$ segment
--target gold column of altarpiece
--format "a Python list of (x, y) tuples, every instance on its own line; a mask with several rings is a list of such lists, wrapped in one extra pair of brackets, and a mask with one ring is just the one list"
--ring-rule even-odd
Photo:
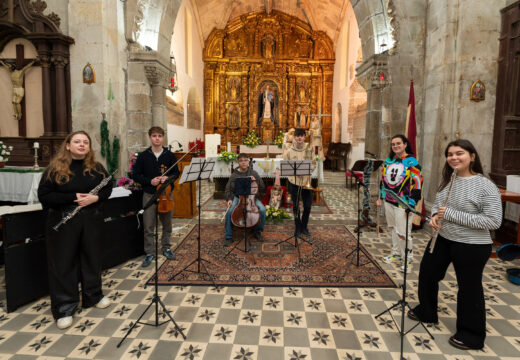
[[(234, 19), (222, 30), (214, 29), (205, 41), (204, 56), (204, 96), (205, 112), (204, 133), (209, 134), (219, 133), (223, 143), (241, 144), (249, 131), (254, 129), (261, 137), (263, 142), (273, 139), (279, 131), (286, 131), (293, 127), (309, 128), (309, 114), (316, 114), (320, 105), (324, 113), (332, 113), (333, 70), (335, 61), (333, 42), (323, 31), (313, 31), (307, 24), (295, 17), (276, 11), (269, 15), (262, 11), (257, 11)], [(322, 140), (325, 152), (331, 140), (332, 119), (327, 117), (322, 119)], [(263, 118), (265, 100), (267, 93), (271, 102), (271, 117)]]

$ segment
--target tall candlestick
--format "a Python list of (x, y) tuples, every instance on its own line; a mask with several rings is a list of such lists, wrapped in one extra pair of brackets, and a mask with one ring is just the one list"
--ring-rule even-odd
[(33, 147), (35, 149), (39, 149), (39, 143), (38, 142), (34, 142)]
[(231, 152), (231, 142), (227, 142), (227, 152)]

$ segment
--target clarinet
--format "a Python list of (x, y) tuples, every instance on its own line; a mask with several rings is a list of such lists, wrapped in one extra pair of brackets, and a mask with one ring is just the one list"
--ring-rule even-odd
[[(52, 228), (56, 231), (58, 231), (60, 227), (66, 223), (78, 213), (79, 213), (82, 208), (83, 207), (77, 206), (76, 208), (61, 219), (61, 221)], [(102, 188), (107, 185), (117, 171), (116, 169), (112, 174), (105, 178), (94, 188), (88, 193), (92, 195), (97, 195)]]
[[(449, 200), (453, 184), (457, 176), (457, 168), (454, 168), (451, 177), (448, 190), (448, 193), (442, 207), (446, 207), (448, 200)], [(433, 253), (438, 235), (439, 231), (440, 230), (434, 230), (434, 233), (431, 240), (430, 249), (429, 248), (430, 253)], [(439, 222), (439, 226), (443, 225), (442, 224), (442, 220), (444, 219), (440, 219)]]

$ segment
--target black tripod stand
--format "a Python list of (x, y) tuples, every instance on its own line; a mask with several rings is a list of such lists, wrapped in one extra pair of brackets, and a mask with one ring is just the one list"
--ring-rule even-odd
[[(146, 308), (136, 321), (132, 324), (125, 335), (117, 345), (118, 349), (124, 341), (139, 322), (144, 325), (149, 325), (157, 327), (162, 325), (170, 321), (173, 323), (176, 329), (182, 336), (185, 341), (186, 337), (180, 327), (179, 327), (161, 299), (158, 293), (158, 227), (159, 220), (157, 203), (158, 203), (159, 198), (166, 189), (169, 186), (178, 178), (174, 175), (168, 178), (156, 191), (152, 198), (144, 205), (142, 210), (138, 211), (141, 215), (146, 209), (155, 204), (155, 228), (154, 232), (155, 250), (155, 263), (154, 286), (154, 294), (150, 302)], [(154, 323), (141, 322), (141, 320), (150, 307), (155, 304), (155, 319)], [(162, 322), (159, 322), (159, 305), (163, 308), (163, 312), (170, 318)]]
[(356, 258), (355, 265), (356, 267), (363, 266), (369, 263), (368, 261), (360, 265), (360, 251), (363, 251), (360, 246), (360, 236), (361, 232), (360, 219), (361, 210), (360, 203), (360, 190), (361, 186), (367, 188), (367, 186), (357, 175), (354, 170), (351, 170), (352, 175), (355, 177), (357, 184), (357, 230), (358, 228), (357, 235), (357, 240), (356, 247), (350, 253), (346, 255), (346, 259), (352, 255), (351, 259), (349, 263), (346, 267), (342, 277), (345, 277), (346, 274), (351, 265), (354, 264), (354, 258)]
[[(180, 274), (185, 271), (196, 273), (209, 276), (208, 277), (216, 288), (216, 283), (203, 262), (210, 263), (209, 261), (201, 257), (201, 179), (208, 179), (213, 169), (215, 163), (214, 160), (207, 160), (204, 158), (192, 158), (192, 161), (189, 166), (184, 168), (179, 184), (186, 182), (198, 181), (198, 215), (197, 256), (196, 258), (182, 269), (168, 278), (168, 282)], [(188, 269), (195, 263), (197, 264), (197, 271)], [(200, 271), (202, 266), (204, 271)]]
[[(250, 177), (244, 177), (240, 178), (235, 178), (235, 189), (234, 196), (240, 197), (241, 195), (246, 197), (245, 201), (248, 202), (247, 197), (252, 194), (252, 181)], [(248, 244), (251, 248), (251, 244), (247, 234), (247, 217), (248, 211), (246, 202), (242, 209), (243, 234), (244, 248), (243, 250), (237, 247), (241, 241), (237, 241), (236, 243), (229, 251), (224, 257), (225, 259), (233, 250), (237, 249), (244, 252), (244, 253), (248, 253)], [(256, 266), (256, 260), (253, 255), (253, 262)]]
[[(299, 245), (299, 240), (312, 246), (312, 242), (302, 237), (301, 235), (302, 227), (300, 205), (300, 201), (303, 189), (303, 186), (299, 185), (293, 185), (298, 187), (296, 199), (293, 199), (293, 210), (296, 205), (296, 212), (293, 211), (295, 217), (295, 234), (283, 240), (279, 241), (276, 245), (286, 242), (294, 246), (297, 250), (299, 259), (301, 260), (301, 255)], [(311, 176), (311, 170), (312, 160), (304, 160), (302, 161), (283, 161), (281, 164), (281, 176), (293, 176), (301, 182), (301, 176)], [(292, 239), (294, 239), (294, 244), (288, 242)], [(296, 177), (300, 175), (300, 179)]]
[[(412, 310), (407, 301), (406, 300), (407, 279), (408, 265), (408, 254), (412, 251), (408, 247), (408, 235), (409, 215), (412, 213), (422, 216), (421, 214), (413, 209), (396, 194), (389, 190), (385, 191), (405, 209), (406, 218), (405, 239), (405, 247), (404, 270), (402, 292), (402, 298), (397, 302), (381, 313), (374, 317), (377, 319), (385, 313), (389, 313), (400, 335), (400, 359), (404, 360), (403, 354), (404, 348), (404, 336), (420, 325), (421, 325), (432, 339), (435, 339), (431, 333), (423, 323), (419, 321), (416, 324), (406, 331), (404, 327), (405, 311), (406, 307), (410, 311)], [(391, 311), (395, 308), (400, 308), (401, 314), (401, 323), (399, 327)]]

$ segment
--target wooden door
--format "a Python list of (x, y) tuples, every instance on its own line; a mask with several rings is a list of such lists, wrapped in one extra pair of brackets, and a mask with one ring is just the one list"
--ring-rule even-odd
[(493, 142), (492, 163), (490, 177), (501, 187), (506, 187), (506, 176), (520, 173), (520, 54), (520, 0), (501, 10), (502, 26), (501, 31), (498, 63), (499, 63), (498, 73), (495, 116)]

